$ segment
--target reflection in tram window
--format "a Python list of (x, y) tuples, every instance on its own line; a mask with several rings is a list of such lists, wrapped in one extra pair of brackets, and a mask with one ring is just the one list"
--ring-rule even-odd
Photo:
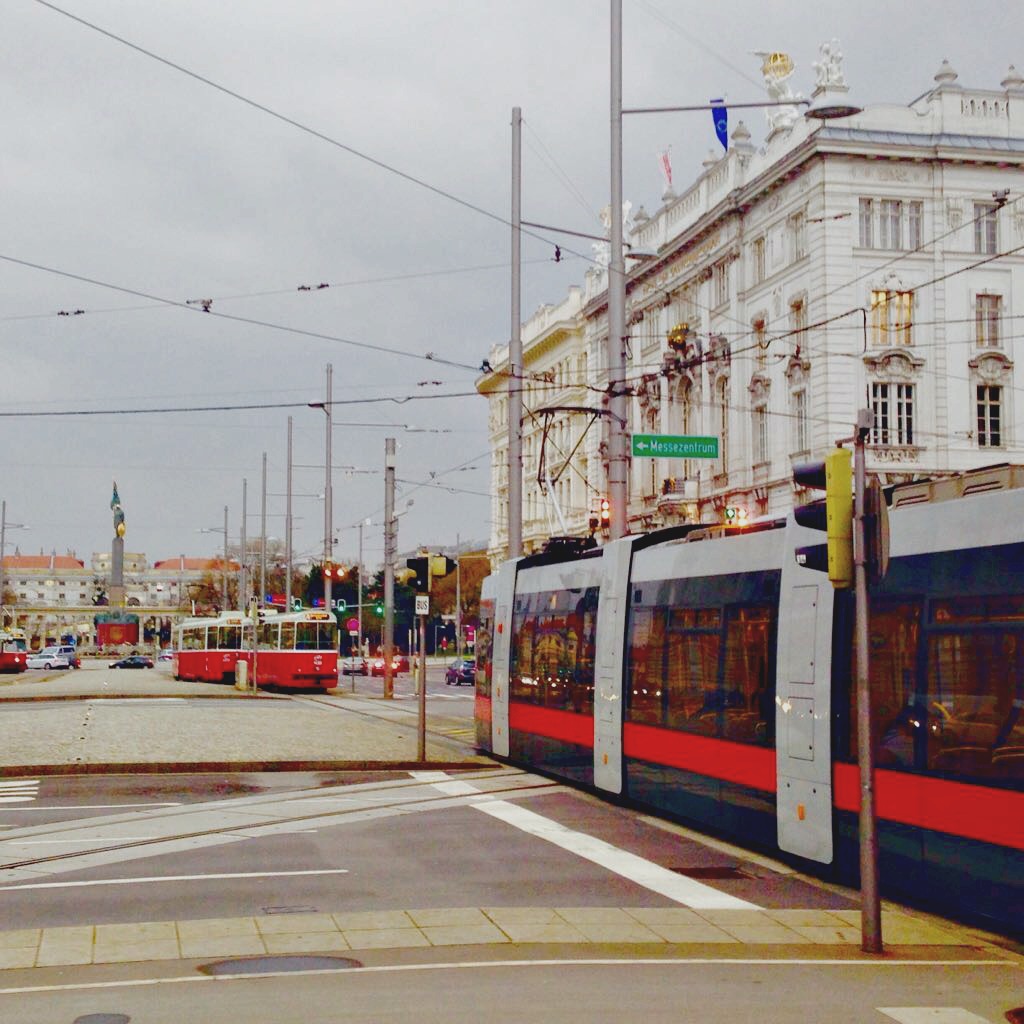
[[(1000, 595), (926, 601), (901, 599), (876, 600), (871, 606), (870, 669), (873, 718), (878, 731), (878, 765), (950, 774), (968, 781), (999, 780), (1014, 785), (1024, 785), (1024, 598)], [(856, 749), (855, 694), (851, 693), (851, 750)]]
[(512, 626), (510, 700), (593, 715), (593, 700), (597, 589), (589, 588), (583, 591), (565, 591), (524, 595), (517, 600)]
[(775, 604), (738, 605), (710, 608), (680, 608), (660, 604), (653, 607), (637, 605), (633, 607), (630, 621), (627, 708), (627, 720), (748, 743), (767, 745), (774, 744), (774, 655), (776, 628)]

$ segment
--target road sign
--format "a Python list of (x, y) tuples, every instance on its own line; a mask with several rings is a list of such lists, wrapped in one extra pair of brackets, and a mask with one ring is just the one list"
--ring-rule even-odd
[(719, 458), (719, 441), (718, 437), (635, 434), (632, 437), (632, 455), (641, 457), (664, 458), (700, 458), (715, 459)]
[(356, 618), (351, 618), (347, 620), (346, 626), (350, 633), (358, 631), (359, 625), (359, 620)]
[(415, 600), (415, 615), (429, 615), (429, 595), (416, 595)]

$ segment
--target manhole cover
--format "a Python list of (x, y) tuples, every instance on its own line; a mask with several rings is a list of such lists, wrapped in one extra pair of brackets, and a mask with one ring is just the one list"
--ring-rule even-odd
[[(198, 969), (201, 973), (220, 976), (231, 975), (310, 971), (341, 970), (363, 967), (362, 962), (350, 958), (321, 955), (281, 955), (222, 961), (201, 965)], [(108, 1024), (97, 1020), (94, 1024)], [(123, 1024), (119, 1018), (118, 1024)]]
[(702, 866), (698, 867), (681, 867), (669, 869), (674, 872), (691, 878), (698, 879), (726, 880), (731, 879), (747, 879), (751, 877), (740, 868), (727, 866)]
[(1006, 1011), (1005, 1018), (1012, 1024), (1024, 1024), (1024, 1006)]
[(131, 1018), (127, 1015), (118, 1013), (95, 1013), (76, 1017), (72, 1024), (129, 1024)]

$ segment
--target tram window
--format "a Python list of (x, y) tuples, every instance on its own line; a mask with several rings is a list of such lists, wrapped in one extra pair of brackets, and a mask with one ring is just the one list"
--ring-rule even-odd
[[(877, 764), (910, 768), (920, 765), (927, 722), (927, 710), (924, 696), (918, 693), (916, 684), (918, 651), (921, 626), (921, 601), (890, 601), (880, 600), (872, 603), (870, 619), (869, 664), (872, 716), (878, 743)], [(856, 687), (850, 687), (850, 712), (851, 752), (857, 749)], [(855, 663), (851, 671), (851, 680), (856, 678)], [(851, 660), (855, 660), (855, 651), (851, 650)]]
[(241, 628), (237, 626), (222, 626), (217, 629), (217, 647), (222, 650), (237, 650), (241, 648)]
[(275, 622), (266, 622), (259, 625), (257, 633), (258, 646), (260, 650), (276, 650), (278, 647), (278, 640), (279, 624)]
[(534, 674), (533, 661), (534, 631), (536, 627), (536, 619), (528, 614), (517, 610), (513, 621), (510, 675), (510, 699), (534, 703), (540, 703), (537, 697), (537, 685)]
[(965, 777), (1000, 778), (1024, 783), (1024, 633), (1018, 630), (968, 630), (934, 632), (929, 638), (930, 721), (928, 735), (927, 768), (952, 773)]
[(633, 607), (631, 620), (629, 665), (627, 699), (627, 713), (630, 721), (651, 724), (663, 724), (663, 693), (665, 633), (664, 629), (665, 617), (663, 609)]
[(723, 736), (734, 741), (770, 745), (774, 739), (774, 695), (775, 685), (772, 653), (775, 645), (775, 617), (771, 606), (729, 608), (726, 629), (725, 663), (723, 675), (724, 709)]
[(294, 623), (286, 622), (281, 624), (280, 646), (282, 650), (291, 650), (295, 648), (295, 636), (296, 632)]
[(723, 704), (718, 681), (718, 670), (721, 646), (720, 613), (718, 609), (672, 609), (669, 614), (664, 672), (664, 681), (667, 699), (667, 725), (707, 735), (718, 735), (718, 718)]
[(485, 697), (489, 697), (491, 693), (492, 663), (492, 640), (493, 618), (482, 616), (476, 629), (475, 638), (476, 670), (476, 689), (478, 694)]

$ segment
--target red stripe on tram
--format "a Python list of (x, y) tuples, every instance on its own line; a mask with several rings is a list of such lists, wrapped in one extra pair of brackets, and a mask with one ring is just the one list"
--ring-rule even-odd
[(594, 746), (594, 720), (592, 716), (512, 702), (509, 708), (509, 724), (511, 729), (590, 748)]
[[(876, 772), (876, 811), (879, 818), (935, 831), (1024, 850), (1024, 793), (1007, 789), (998, 789), (882, 769)], [(834, 767), (834, 798), (837, 809), (855, 812), (859, 810), (859, 778), (857, 765), (838, 763)]]
[(773, 748), (760, 747), (633, 723), (626, 723), (624, 729), (624, 752), (627, 757), (668, 766), (773, 793), (776, 789), (775, 752)]

